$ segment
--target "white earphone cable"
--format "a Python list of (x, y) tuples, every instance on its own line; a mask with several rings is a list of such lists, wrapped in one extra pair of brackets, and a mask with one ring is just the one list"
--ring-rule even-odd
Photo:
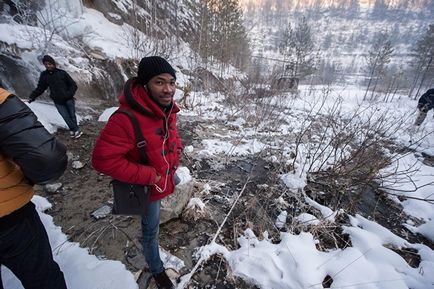
[[(167, 186), (167, 176), (169, 175), (170, 167), (169, 163), (166, 157), (165, 144), (169, 137), (169, 127), (168, 123), (169, 119), (168, 117), (165, 117), (164, 128), (165, 126), (165, 133), (163, 138), (162, 149), (163, 159), (167, 167), (165, 175), (164, 189), (160, 188), (156, 183), (155, 185), (156, 189), (159, 193), (163, 193), (166, 190)], [(174, 103), (173, 103), (170, 110), (168, 114), (168, 116), (170, 116), (174, 105)]]

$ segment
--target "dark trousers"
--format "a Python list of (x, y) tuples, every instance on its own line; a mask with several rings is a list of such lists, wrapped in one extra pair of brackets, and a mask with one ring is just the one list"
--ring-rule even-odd
[(70, 130), (70, 131), (75, 132), (79, 130), (79, 127), (77, 123), (75, 108), (75, 99), (71, 99), (62, 104), (56, 103), (55, 102), (55, 106), (62, 117), (66, 123)]
[[(0, 264), (5, 266), (10, 269), (21, 282), (25, 289), (67, 289), (63, 274), (58, 265), (53, 259), (51, 248), (46, 231), (33, 204), (30, 203), (31, 208), (30, 213), (26, 213), (21, 220), (9, 228), (0, 230)], [(0, 277), (0, 289), (4, 288)]]

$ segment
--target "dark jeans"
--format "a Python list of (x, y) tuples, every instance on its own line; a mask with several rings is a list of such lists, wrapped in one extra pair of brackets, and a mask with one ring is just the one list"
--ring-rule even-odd
[[(46, 231), (32, 203), (33, 208), (30, 214), (26, 214), (22, 220), (9, 228), (0, 231), (0, 264), (5, 266), (10, 269), (21, 282), (25, 289), (67, 289), (63, 274), (58, 265), (53, 259), (52, 252)], [(0, 289), (4, 288), (0, 277)]]
[[(156, 274), (161, 272), (164, 270), (163, 263), (160, 256), (159, 251), (159, 234), (160, 212), (161, 200), (149, 202), (148, 210), (146, 214), (142, 216), (142, 222), (141, 220), (143, 243), (142, 241), (143, 249), (143, 253), (148, 264), (149, 270), (152, 274)], [(175, 172), (174, 177), (175, 185), (179, 184), (181, 180)]]
[(75, 132), (79, 130), (79, 126), (78, 126), (76, 117), (75, 108), (75, 99), (71, 99), (62, 104), (55, 103), (55, 106), (62, 117), (66, 123), (70, 130), (70, 131)]
[(161, 200), (149, 202), (147, 214), (143, 216), (141, 221), (143, 242), (142, 241), (143, 249), (143, 253), (149, 268), (149, 271), (153, 274), (159, 273), (164, 270), (163, 263), (160, 257), (159, 250), (159, 240), (158, 242), (159, 234), (160, 208)]

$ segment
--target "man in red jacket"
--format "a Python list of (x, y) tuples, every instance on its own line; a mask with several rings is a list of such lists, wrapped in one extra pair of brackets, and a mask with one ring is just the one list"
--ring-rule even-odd
[(144, 164), (140, 164), (140, 154), (136, 144), (136, 139), (133, 125), (128, 116), (122, 113), (116, 113), (112, 115), (96, 141), (92, 157), (92, 164), (95, 169), (120, 181), (149, 186), (151, 191), (148, 212), (142, 218), (143, 252), (151, 272), (159, 289), (175, 288), (166, 274), (159, 253), (158, 241), (161, 199), (173, 193), (175, 186), (177, 182), (175, 172), (179, 164), (181, 150), (182, 146), (176, 125), (176, 114), (179, 110), (173, 99), (175, 91), (176, 74), (172, 66), (163, 58), (156, 56), (144, 57), (140, 62), (137, 77), (128, 80), (119, 99), (121, 109), (128, 109), (135, 115), (139, 123), (146, 142), (146, 151), (148, 162)]

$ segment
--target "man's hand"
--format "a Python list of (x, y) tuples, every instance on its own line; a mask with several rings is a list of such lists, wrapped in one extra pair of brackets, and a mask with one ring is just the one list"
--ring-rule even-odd
[(27, 99), (29, 100), (25, 101), (26, 102), (30, 104), (30, 103), (34, 101), (33, 99)]

